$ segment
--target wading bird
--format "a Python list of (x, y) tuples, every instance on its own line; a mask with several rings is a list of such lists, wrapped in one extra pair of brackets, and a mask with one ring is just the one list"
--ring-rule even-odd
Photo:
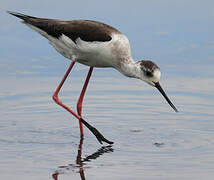
[[(172, 108), (177, 112), (179, 112), (169, 99), (164, 91), (161, 87), (159, 81), (160, 81), (161, 73), (159, 68), (153, 61), (143, 60), (135, 61), (132, 59), (129, 41), (126, 36), (116, 29), (106, 24), (100, 22), (89, 20), (74, 20), (68, 21), (52, 19), (39, 18), (9, 11), (7, 12), (23, 20), (22, 22), (49, 40), (50, 44), (61, 54), (72, 61), (64, 76), (53, 95), (54, 101), (69, 112), (79, 120), (80, 132), (81, 137), (83, 137), (83, 124), (94, 134), (100, 143), (105, 142), (110, 144), (114, 143), (105, 138), (98, 130), (85, 121), (82, 117), (82, 105), (85, 92), (94, 67), (103, 68), (109, 67), (114, 68), (126, 76), (139, 79), (158, 89)], [(77, 103), (77, 114), (58, 99), (58, 94), (68, 75), (76, 62), (89, 66), (90, 68)]]

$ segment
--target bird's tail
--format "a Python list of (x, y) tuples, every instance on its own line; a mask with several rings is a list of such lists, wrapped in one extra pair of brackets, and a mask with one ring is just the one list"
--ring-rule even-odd
[(15, 12), (9, 11), (6, 12), (21, 19), (26, 22), (27, 22), (31, 19), (38, 19), (36, 17), (30, 16), (23, 14)]
[[(55, 22), (54, 21), (49, 19), (41, 18), (36, 17), (23, 14), (15, 12), (9, 11), (6, 12), (8, 13), (23, 20), (24, 21), (20, 21), (32, 29), (48, 39), (49, 39), (48, 32), (51, 31), (49, 27), (50, 26), (54, 23)], [(53, 23), (50, 23), (50, 21), (53, 22)]]

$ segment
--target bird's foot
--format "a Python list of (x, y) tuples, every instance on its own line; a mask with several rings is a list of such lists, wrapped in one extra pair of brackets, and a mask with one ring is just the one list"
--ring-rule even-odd
[(95, 128), (88, 123), (83, 119), (82, 118), (80, 119), (83, 124), (92, 132), (100, 143), (100, 144), (104, 144), (102, 143), (105, 142), (109, 144), (113, 144), (114, 142), (108, 140)]

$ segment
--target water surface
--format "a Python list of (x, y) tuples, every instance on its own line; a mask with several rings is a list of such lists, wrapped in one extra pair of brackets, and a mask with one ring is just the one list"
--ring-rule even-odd
[[(116, 71), (106, 70), (96, 70), (88, 88), (83, 107), (84, 118), (102, 132), (106, 138), (115, 142), (111, 147), (106, 144), (100, 145), (92, 134), (86, 128), (84, 141), (79, 138), (79, 129), (77, 120), (64, 110), (53, 102), (51, 97), (61, 77), (16, 76), (1, 77), (0, 98), (0, 112), (1, 116), (0, 127), (0, 166), (2, 179), (41, 179), (95, 179), (185, 179), (211, 179), (214, 175), (213, 169), (214, 159), (214, 133), (213, 106), (214, 98), (213, 94), (214, 84), (212, 78), (202, 77), (193, 78), (176, 75), (162, 79), (162, 85), (173, 102), (180, 111), (178, 114), (174, 112), (161, 96), (157, 90), (138, 80), (129, 79), (119, 75)], [(75, 103), (82, 85), (84, 75), (75, 71), (76, 75), (67, 81), (60, 96), (63, 102), (75, 108)], [(114, 78), (108, 77), (109, 71)]]

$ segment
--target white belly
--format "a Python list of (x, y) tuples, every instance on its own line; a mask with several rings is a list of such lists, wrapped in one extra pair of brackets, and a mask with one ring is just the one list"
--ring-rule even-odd
[(76, 44), (77, 48), (75, 53), (76, 57), (76, 61), (78, 61), (78, 62), (89, 66), (98, 67), (114, 67), (115, 64), (117, 60), (115, 55), (113, 54), (112, 53), (111, 47), (110, 45), (111, 41), (109, 42), (88, 42), (84, 41), (79, 38), (78, 38), (76, 42)]
[(99, 67), (117, 67), (119, 64), (121, 59), (125, 59), (130, 57), (131, 56), (130, 51), (130, 47), (128, 39), (124, 36), (113, 36), (112, 40), (107, 42), (88, 42), (84, 41), (79, 38), (75, 41), (77, 42), (75, 44), (71, 39), (64, 35), (63, 35), (58, 39), (51, 39), (51, 43), (57, 51), (67, 58), (72, 60), (88, 66)]

